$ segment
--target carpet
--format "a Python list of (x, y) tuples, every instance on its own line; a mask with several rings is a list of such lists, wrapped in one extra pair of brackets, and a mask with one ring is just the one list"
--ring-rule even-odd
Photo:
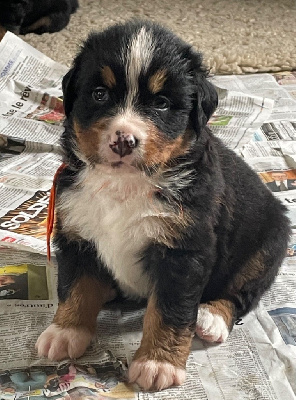
[(296, 0), (181, 0), (177, 1), (165, 0), (80, 0), (80, 7), (77, 13), (73, 15), (69, 24), (65, 29), (58, 33), (38, 35), (30, 34), (23, 37), (25, 41), (55, 60), (67, 65), (71, 64), (72, 59), (82, 41), (91, 30), (101, 30), (114, 23), (123, 21), (133, 17), (138, 17), (157, 21), (165, 25), (204, 53), (205, 62), (210, 67), (212, 72), (218, 74), (234, 74), (289, 70), (296, 69), (296, 53), (295, 49), (296, 27)]

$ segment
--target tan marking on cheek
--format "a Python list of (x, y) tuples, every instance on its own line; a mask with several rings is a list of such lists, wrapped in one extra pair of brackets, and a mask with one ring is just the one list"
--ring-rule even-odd
[(147, 132), (147, 139), (144, 146), (144, 153), (143, 160), (146, 165), (150, 166), (154, 164), (166, 164), (170, 160), (184, 154), (188, 151), (190, 143), (189, 140), (189, 131), (187, 131), (182, 135), (179, 136), (175, 139), (171, 139), (167, 137), (153, 125), (150, 123)]
[(106, 283), (101, 282), (96, 279), (85, 276), (83, 276), (76, 281), (70, 291), (70, 295), (65, 302), (59, 304), (57, 311), (54, 318), (53, 322), (64, 328), (75, 327), (86, 327), (91, 333), (95, 333), (97, 315), (105, 303), (111, 300), (115, 297), (115, 292), (111, 285)]
[(98, 152), (101, 142), (101, 137), (102, 131), (106, 129), (108, 124), (108, 118), (102, 118), (87, 129), (82, 129), (77, 121), (74, 120), (74, 129), (77, 140), (77, 143), (80, 150), (87, 158), (98, 157)]
[(103, 79), (105, 85), (111, 89), (112, 88), (115, 86), (116, 86), (116, 79), (114, 74), (112, 70), (109, 66), (103, 66), (101, 70), (101, 75)]
[(177, 367), (184, 368), (189, 354), (193, 335), (189, 328), (178, 329), (164, 325), (160, 312), (156, 309), (156, 302), (153, 295), (149, 300), (146, 313), (144, 318), (143, 331), (143, 336), (140, 347), (135, 354), (134, 360), (143, 360), (166, 361)]
[(167, 70), (158, 70), (149, 78), (148, 85), (148, 89), (154, 94), (158, 93), (159, 92), (163, 89), (164, 84), (167, 78), (166, 71)]
[(228, 328), (231, 329), (233, 324), (234, 314), (234, 306), (232, 302), (227, 300), (221, 299), (214, 301), (210, 301), (205, 304), (200, 304), (200, 308), (204, 307), (209, 310), (212, 314), (219, 315), (223, 318)]
[(250, 259), (234, 277), (233, 281), (230, 285), (230, 292), (236, 292), (242, 289), (244, 285), (250, 281), (257, 279), (264, 274), (266, 267), (264, 263), (264, 258), (261, 252), (258, 252)]

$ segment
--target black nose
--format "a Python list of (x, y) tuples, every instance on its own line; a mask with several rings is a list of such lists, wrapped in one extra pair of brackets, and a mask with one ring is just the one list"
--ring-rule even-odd
[(138, 146), (138, 140), (131, 134), (125, 134), (124, 132), (120, 131), (116, 131), (116, 135), (118, 139), (109, 145), (112, 151), (121, 156), (119, 157), (123, 157), (132, 153), (133, 149)]

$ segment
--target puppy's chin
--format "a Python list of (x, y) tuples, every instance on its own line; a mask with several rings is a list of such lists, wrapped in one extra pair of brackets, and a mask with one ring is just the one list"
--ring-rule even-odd
[(118, 162), (113, 162), (109, 163), (109, 165), (112, 169), (117, 170), (121, 172), (136, 172), (140, 170), (135, 166), (131, 164), (126, 163), (123, 161), (116, 161)]
[(95, 163), (91, 164), (91, 168), (99, 172), (97, 173), (103, 174), (110, 177), (115, 177), (116, 175), (119, 179), (120, 175), (122, 177), (132, 175), (129, 179), (131, 183), (135, 179), (134, 176), (139, 175), (143, 176), (143, 171), (142, 169), (132, 165), (126, 163), (122, 161), (118, 161), (116, 162), (103, 162)]
[(139, 163), (133, 158), (135, 157), (131, 157), (128, 159), (127, 157), (119, 158), (121, 157), (116, 157), (109, 159), (99, 157), (95, 160), (89, 160), (92, 165), (95, 166), (102, 168), (107, 171), (107, 170), (111, 173), (133, 173), (138, 172), (143, 170), (143, 169)]
[(136, 166), (137, 162), (136, 164), (137, 157), (133, 154), (124, 156), (125, 157), (121, 157), (113, 153), (107, 156), (103, 157), (102, 158), (103, 161), (111, 165), (121, 165)]

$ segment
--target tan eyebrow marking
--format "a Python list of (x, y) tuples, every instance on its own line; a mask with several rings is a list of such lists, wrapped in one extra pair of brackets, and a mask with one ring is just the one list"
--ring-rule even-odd
[(157, 71), (149, 78), (148, 85), (149, 90), (154, 94), (155, 94), (162, 90), (165, 82), (167, 78), (167, 74), (166, 70), (162, 70), (162, 69)]
[(116, 86), (116, 79), (114, 74), (112, 70), (109, 66), (103, 66), (101, 72), (102, 77), (105, 84), (105, 85), (111, 89), (112, 87)]

